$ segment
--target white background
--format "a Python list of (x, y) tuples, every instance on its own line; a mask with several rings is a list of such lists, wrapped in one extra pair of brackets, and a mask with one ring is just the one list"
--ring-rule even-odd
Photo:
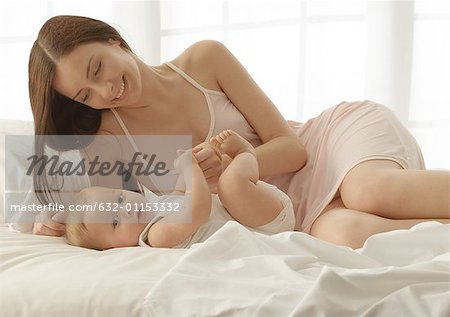
[(274, 0), (195, 0), (164, 1), (58, 0), (22, 0), (8, 1), (0, 0), (0, 81), (1, 93), (0, 118), (32, 120), (28, 96), (28, 78), (27, 71), (29, 50), (42, 24), (51, 16), (61, 14), (83, 15), (103, 20), (117, 27), (138, 54), (152, 66), (174, 58), (195, 41), (213, 38), (224, 43), (242, 63), (286, 118), (304, 122), (329, 107), (343, 101), (370, 99), (384, 104), (392, 109), (416, 137), (423, 151), (428, 168), (450, 168), (450, 0), (399, 1), (332, 0), (324, 1)]

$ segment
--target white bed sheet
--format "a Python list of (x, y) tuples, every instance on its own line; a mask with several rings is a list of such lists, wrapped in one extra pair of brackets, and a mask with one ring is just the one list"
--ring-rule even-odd
[[(100, 252), (66, 245), (61, 238), (40, 236), (10, 232), (5, 224), (0, 224), (0, 316), (48, 317), (115, 316), (263, 316), (413, 316), (450, 316), (450, 225), (426, 222), (411, 229), (380, 234), (370, 238), (362, 249), (354, 250), (329, 244), (302, 233), (285, 233), (269, 237), (250, 232), (238, 224), (230, 222), (203, 244), (194, 245), (190, 250), (127, 248)], [(0, 120), (0, 206), (3, 206), (4, 182), (4, 134), (32, 134), (32, 122)], [(0, 223), (4, 215), (0, 211)]]
[(229, 222), (204, 243), (195, 245), (188, 250), (174, 249), (124, 248), (100, 252), (66, 245), (61, 238), (40, 236), (10, 232), (5, 224), (0, 224), (0, 307), (2, 316), (52, 317), (71, 316), (249, 316), (418, 316), (450, 316), (450, 226), (433, 222), (423, 223), (409, 230), (401, 230), (377, 235), (370, 238), (362, 249), (354, 250), (329, 244), (302, 233), (288, 232), (269, 237), (251, 232), (235, 222)]
[(329, 244), (302, 233), (283, 233), (271, 237), (253, 233), (236, 223), (230, 221), (203, 244), (194, 245), (166, 275), (152, 287), (146, 297), (145, 306), (151, 316), (348, 316), (406, 316), (410, 317), (441, 316), (450, 316), (450, 226), (434, 222), (421, 223), (410, 230), (402, 230), (376, 235), (368, 239), (362, 249), (354, 250)]
[(176, 263), (185, 250), (165, 249), (145, 249), (140, 247), (116, 249), (101, 252), (67, 245), (61, 238), (9, 232), (7, 225), (0, 223), (0, 315), (10, 317), (15, 316), (38, 317), (59, 317), (100, 316), (135, 317), (148, 316), (143, 307), (144, 297), (150, 287)]

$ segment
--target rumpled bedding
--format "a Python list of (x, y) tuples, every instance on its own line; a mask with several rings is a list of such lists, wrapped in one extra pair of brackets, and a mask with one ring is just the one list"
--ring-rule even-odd
[(150, 316), (391, 316), (450, 316), (450, 226), (434, 222), (422, 223), (408, 230), (399, 230), (372, 236), (361, 249), (355, 250), (330, 244), (300, 232), (287, 232), (271, 236), (267, 236), (252, 232), (235, 222), (229, 222), (204, 243), (193, 245), (180, 259), (149, 291), (145, 298), (144, 305)]

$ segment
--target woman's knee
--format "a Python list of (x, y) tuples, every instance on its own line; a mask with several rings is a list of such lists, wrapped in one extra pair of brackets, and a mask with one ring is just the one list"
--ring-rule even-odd
[(346, 208), (372, 213), (376, 214), (385, 210), (392, 198), (398, 199), (399, 191), (396, 180), (396, 175), (399, 169), (395, 162), (387, 163), (388, 167), (391, 163), (393, 168), (377, 168), (376, 164), (372, 165), (368, 164), (360, 169), (351, 170), (344, 179), (340, 188), (340, 192), (342, 200)]

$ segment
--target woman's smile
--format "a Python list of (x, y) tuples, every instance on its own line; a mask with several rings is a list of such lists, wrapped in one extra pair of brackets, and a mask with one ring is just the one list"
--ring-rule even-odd
[[(63, 56), (58, 62), (54, 81), (54, 85), (58, 92), (62, 94), (87, 105), (95, 109), (107, 109), (113, 107), (133, 105), (140, 102), (140, 71), (136, 61), (132, 55), (119, 46), (119, 42), (115, 43), (89, 43), (78, 46), (69, 53)], [(91, 65), (98, 65), (95, 72), (92, 71)], [(129, 92), (130, 82), (132, 82), (133, 88), (133, 92)], [(94, 62), (90, 62), (93, 58)]]
[(127, 86), (125, 76), (122, 76), (120, 85), (118, 94), (117, 95), (113, 101), (119, 101), (122, 97), (122, 99), (124, 98), (126, 94), (125, 93)]

